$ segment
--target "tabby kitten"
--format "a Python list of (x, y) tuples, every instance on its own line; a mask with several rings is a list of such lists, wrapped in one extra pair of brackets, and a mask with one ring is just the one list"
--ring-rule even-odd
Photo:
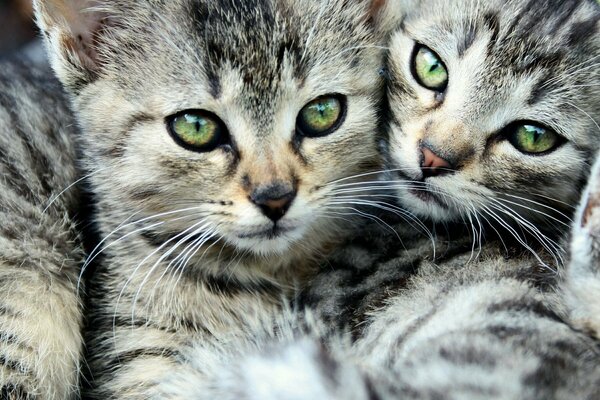
[(352, 220), (347, 196), (336, 188), (342, 183), (380, 168), (377, 149), (378, 107), (382, 91), (382, 41), (375, 31), (373, 16), (381, 1), (256, 0), (244, 2), (229, 0), (126, 1), (36, 0), (37, 20), (45, 36), (55, 70), (71, 96), (83, 133), (85, 160), (98, 209), (96, 217), (104, 239), (91, 256), (103, 255), (91, 284), (89, 354), (91, 398), (162, 398), (167, 395), (157, 383), (171, 374), (188, 368), (184, 350), (195, 341), (210, 342), (243, 336), (278, 312), (284, 298), (314, 270), (314, 261), (339, 241)]
[[(600, 8), (595, 1), (534, 2), (530, 1), (448, 2), (425, 0), (407, 14), (391, 40), (389, 67), (390, 80), (389, 99), (393, 118), (390, 129), (389, 159), (397, 163), (401, 182), (410, 177), (422, 183), (401, 183), (398, 191), (402, 204), (412, 211), (442, 222), (471, 215), (504, 224), (503, 218), (527, 218), (539, 224), (552, 215), (549, 207), (568, 213), (566, 206), (574, 203), (597, 149), (600, 130), (592, 117), (600, 111), (600, 98), (593, 91), (599, 81), (596, 66), (600, 57)], [(340, 252), (331, 269), (325, 270), (310, 285), (300, 301), (318, 311), (326, 321), (349, 328), (354, 339), (352, 350), (366, 376), (363, 382), (378, 382), (377, 391), (382, 398), (495, 398), (544, 399), (597, 398), (600, 394), (600, 346), (587, 332), (597, 333), (598, 321), (594, 314), (598, 288), (593, 219), (583, 219), (591, 225), (576, 224), (572, 258), (565, 285), (561, 276), (545, 267), (552, 264), (555, 248), (539, 249), (523, 240), (524, 247), (508, 247), (500, 240), (486, 242), (477, 258), (469, 241), (451, 231), (436, 237), (437, 253), (426, 240), (413, 239), (399, 228), (405, 247), (393, 246), (394, 238), (383, 238), (376, 228)], [(582, 203), (594, 205), (594, 194)], [(594, 216), (594, 210), (579, 214)]]
[(549, 233), (563, 232), (567, 227), (600, 141), (600, 128), (594, 119), (600, 112), (600, 99), (595, 88), (600, 79), (598, 48), (598, 4), (595, 0), (495, 1), (477, 2), (472, 0), (446, 1), (427, 0), (420, 3), (402, 22), (390, 41), (389, 68), (389, 101), (391, 111), (389, 161), (394, 176), (392, 184), (402, 206), (416, 216), (438, 222), (465, 222), (474, 227), (474, 236), (481, 236), (481, 226), (492, 227), (487, 234), (501, 227), (504, 235), (514, 236), (524, 247), (530, 247), (533, 239), (559, 255), (560, 248)]
[(35, 67), (29, 60), (0, 61), (0, 399), (68, 399), (78, 392), (78, 375), (82, 346), (81, 329), (83, 316), (75, 287), (83, 257), (83, 251), (76, 224), (77, 216), (73, 212), (78, 210), (80, 204), (77, 190), (73, 189), (59, 196), (59, 192), (77, 180), (75, 142), (76, 128), (63, 93), (50, 68)]

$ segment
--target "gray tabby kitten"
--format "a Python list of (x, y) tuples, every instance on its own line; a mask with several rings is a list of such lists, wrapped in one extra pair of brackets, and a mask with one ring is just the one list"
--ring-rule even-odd
[(75, 125), (59, 84), (49, 68), (39, 68), (24, 60), (0, 62), (0, 399), (66, 399), (78, 392), (78, 369), (82, 346), (81, 330), (82, 322), (81, 306), (75, 288), (83, 255), (74, 213), (79, 205), (77, 190), (72, 190), (58, 196), (60, 191), (76, 181)]
[[(600, 161), (573, 226), (572, 257), (564, 276), (546, 267), (553, 264), (555, 249), (525, 243), (507, 248), (500, 240), (487, 242), (476, 258), (471, 240), (452, 231), (436, 237), (436, 253), (428, 240), (419, 238), (401, 222), (394, 226), (404, 243), (374, 224), (334, 256), (326, 269), (309, 285), (299, 302), (314, 309), (325, 322), (325, 336), (316, 340), (294, 332), (295, 326), (283, 327), (288, 336), (282, 345), (274, 345), (270, 334), (248, 346), (253, 355), (244, 357), (223, 347), (225, 362), (212, 364), (207, 374), (222, 391), (221, 399), (574, 399), (600, 399), (600, 308)], [(414, 167), (399, 167), (403, 174), (415, 173), (422, 183), (407, 182), (400, 192), (402, 202), (412, 210), (440, 221), (481, 214), (502, 225), (506, 218), (528, 218), (541, 224), (551, 207), (569, 213), (555, 198), (574, 204), (597, 148), (600, 132), (592, 117), (600, 111), (600, 99), (594, 90), (599, 81), (597, 65), (600, 58), (599, 7), (594, 1), (458, 1), (424, 0), (404, 18), (390, 45), (390, 104), (394, 117), (391, 125), (390, 154), (392, 160), (414, 160)], [(202, 398), (202, 386), (193, 386), (198, 377), (182, 375), (172, 381), (172, 392)], [(352, 344), (327, 337), (339, 330), (348, 329)], [(215, 350), (197, 347), (198, 358)]]
[(600, 81), (597, 66), (600, 59), (600, 8), (595, 1), (427, 1), (423, 1), (405, 17), (391, 40), (389, 101), (392, 113), (389, 153), (401, 176), (422, 180), (399, 185), (400, 202), (412, 211), (439, 221), (479, 217), (504, 226), (522, 242), (509, 248), (502, 239), (487, 242), (476, 259), (468, 240), (457, 240), (454, 232), (437, 236), (437, 255), (425, 241), (406, 240), (402, 249), (375, 235), (357, 240), (356, 245), (344, 251), (333, 271), (326, 271), (311, 284), (302, 301), (321, 311), (325, 319), (349, 328), (355, 339), (353, 351), (370, 380), (388, 380), (389, 386), (379, 395), (406, 398), (597, 398), (600, 394), (600, 347), (587, 333), (598, 328), (593, 311), (598, 301), (597, 266), (594, 237), (576, 223), (573, 256), (568, 272), (568, 297), (558, 296), (566, 282), (550, 268), (556, 249), (541, 235), (539, 246), (531, 245), (505, 220), (512, 219), (531, 233), (543, 235), (537, 227), (555, 217), (549, 212), (555, 208), (565, 215), (579, 192), (599, 143), (600, 129), (592, 117), (600, 112), (600, 98), (594, 91)]
[(372, 17), (381, 1), (260, 0), (246, 1), (221, 0), (131, 1), (36, 0), (37, 19), (47, 42), (54, 68), (70, 94), (82, 129), (86, 164), (97, 203), (97, 219), (103, 238), (90, 259), (103, 255), (91, 283), (88, 353), (90, 398), (163, 398), (167, 395), (159, 382), (172, 374), (187, 371), (186, 349), (194, 343), (234, 341), (254, 331), (254, 326), (271, 325), (271, 318), (279, 313), (284, 299), (314, 271), (315, 261), (342, 239), (352, 216), (347, 196), (337, 188), (354, 176), (379, 169), (377, 147), (378, 109), (383, 83), (380, 73), (383, 57)]
[[(595, 153), (600, 146), (600, 128), (594, 118), (600, 114), (600, 99), (596, 90), (600, 77), (598, 46), (598, 3), (592, 0), (502, 1), (422, 1), (402, 22), (390, 42), (389, 71), (390, 76), (389, 99), (391, 114), (389, 156), (390, 167), (400, 180), (393, 184), (401, 205), (416, 216), (438, 222), (464, 222), (473, 227), (473, 236), (492, 235), (495, 228), (503, 235), (514, 236), (525, 248), (538, 241), (560, 258), (561, 249), (555, 234), (564, 231), (581, 192)], [(489, 229), (482, 233), (482, 226)]]

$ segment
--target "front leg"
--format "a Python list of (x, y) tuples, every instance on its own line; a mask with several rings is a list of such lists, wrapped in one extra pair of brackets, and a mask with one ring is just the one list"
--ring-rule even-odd
[[(134, 273), (132, 283), (123, 288), (124, 279), (117, 278), (119, 268), (111, 269), (108, 274), (102, 267), (95, 277), (97, 281), (92, 292), (92, 310), (87, 335), (88, 358), (86, 363), (90, 369), (90, 374), (85, 381), (91, 385), (83, 391), (86, 399), (222, 399), (221, 382), (212, 381), (215, 371), (225, 370), (231, 354), (240, 355), (261, 337), (275, 337), (272, 328), (274, 315), (279, 315), (280, 305), (278, 301), (249, 292), (225, 291), (203, 283), (195, 279), (184, 277), (175, 288), (166, 283), (157, 291), (148, 290), (138, 297), (135, 293), (140, 286)], [(194, 377), (186, 381), (190, 384), (175, 391), (172, 383), (180, 377)], [(158, 274), (148, 279), (152, 282), (159, 278)], [(203, 395), (194, 397), (197, 392)]]
[(587, 189), (582, 199), (574, 224), (571, 245), (571, 260), (566, 274), (565, 289), (565, 295), (572, 321), (575, 325), (597, 337), (600, 337), (600, 159), (593, 169)]

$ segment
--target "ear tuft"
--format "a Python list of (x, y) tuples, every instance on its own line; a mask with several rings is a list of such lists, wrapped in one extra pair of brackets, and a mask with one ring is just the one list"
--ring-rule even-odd
[(90, 82), (97, 75), (100, 65), (96, 44), (100, 33), (102, 33), (106, 16), (99, 8), (101, 4), (97, 1), (87, 0), (34, 0), (34, 4), (37, 24), (43, 33), (52, 64), (59, 77), (67, 87), (72, 86), (74, 82)]

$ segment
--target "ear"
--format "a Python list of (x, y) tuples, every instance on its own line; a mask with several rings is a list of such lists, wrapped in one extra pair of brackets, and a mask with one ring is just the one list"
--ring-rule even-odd
[(416, 0), (371, 0), (370, 9), (370, 17), (373, 22), (379, 31), (384, 34), (387, 34), (396, 28), (399, 23), (410, 10), (414, 8)]
[(52, 65), (60, 79), (67, 88), (75, 90), (83, 84), (92, 82), (96, 78), (101, 65), (97, 44), (107, 22), (107, 13), (101, 10), (102, 2), (94, 0), (34, 0), (34, 5), (37, 24), (43, 33)]

